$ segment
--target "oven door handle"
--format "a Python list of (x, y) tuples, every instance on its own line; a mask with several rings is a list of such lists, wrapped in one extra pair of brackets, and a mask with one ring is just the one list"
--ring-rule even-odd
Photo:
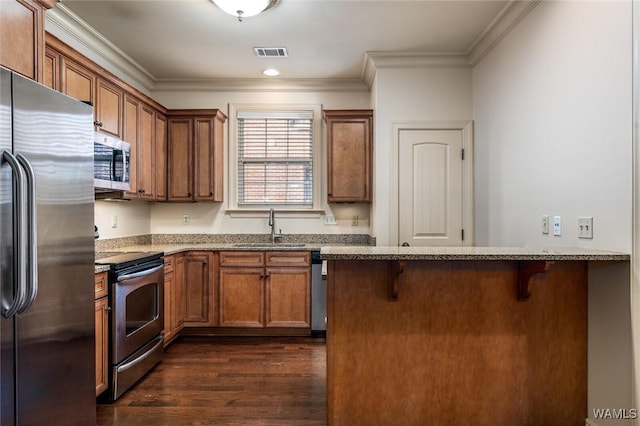
[(140, 357), (133, 360), (129, 362), (123, 364), (117, 367), (117, 372), (121, 372), (129, 369), (140, 363), (153, 354), (158, 348), (158, 347), (163, 345), (164, 339), (160, 338), (156, 344), (149, 350)]
[(141, 277), (155, 273), (163, 269), (164, 265), (162, 264), (153, 268), (129, 274), (123, 275), (117, 277), (117, 282), (121, 282), (127, 280)]

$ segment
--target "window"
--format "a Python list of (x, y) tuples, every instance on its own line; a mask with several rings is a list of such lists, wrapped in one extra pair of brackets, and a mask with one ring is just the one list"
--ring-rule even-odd
[(311, 210), (317, 207), (317, 182), (320, 171), (319, 152), (316, 135), (319, 124), (317, 118), (319, 108), (314, 106), (287, 106), (276, 109), (264, 106), (229, 108), (235, 130), (230, 129), (230, 135), (235, 136), (235, 143), (231, 139), (232, 154), (230, 163), (233, 199), (230, 207), (242, 210), (257, 210), (266, 207), (276, 207), (282, 210)]

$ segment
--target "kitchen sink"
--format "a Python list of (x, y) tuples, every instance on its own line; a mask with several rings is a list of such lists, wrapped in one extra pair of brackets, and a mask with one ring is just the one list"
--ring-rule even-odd
[(281, 242), (271, 243), (268, 242), (264, 243), (240, 243), (234, 244), (234, 247), (243, 248), (241, 247), (250, 248), (275, 248), (279, 247), (288, 248), (298, 248), (305, 247), (305, 243), (279, 243)]

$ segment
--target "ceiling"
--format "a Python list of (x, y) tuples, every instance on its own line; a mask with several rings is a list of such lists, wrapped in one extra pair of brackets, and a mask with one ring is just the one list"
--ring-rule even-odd
[[(277, 68), (282, 73), (275, 79), (363, 79), (366, 52), (449, 54), (468, 54), (510, 5), (510, 1), (460, 0), (438, 1), (420, 0), (280, 0), (276, 6), (257, 16), (246, 18), (241, 22), (223, 12), (208, 0), (63, 0), (60, 9), (82, 25), (87, 25), (120, 50), (124, 57), (144, 71), (152, 81), (194, 81), (212, 79), (268, 79), (260, 73), (265, 68)], [(290, 55), (285, 58), (261, 58), (254, 55), (253, 47), (286, 47)]]

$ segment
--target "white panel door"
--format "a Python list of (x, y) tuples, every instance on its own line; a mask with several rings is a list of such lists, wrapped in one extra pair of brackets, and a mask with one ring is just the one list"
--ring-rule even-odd
[(398, 167), (399, 225), (398, 234), (400, 244), (407, 243), (412, 246), (462, 246), (462, 196), (462, 130), (424, 130), (402, 129), (399, 135)]

